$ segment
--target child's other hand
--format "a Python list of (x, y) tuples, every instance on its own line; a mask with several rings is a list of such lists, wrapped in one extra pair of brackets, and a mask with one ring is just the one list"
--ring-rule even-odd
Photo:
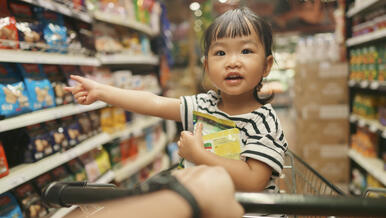
[(79, 104), (83, 104), (86, 105), (91, 104), (98, 100), (97, 95), (97, 87), (100, 84), (94, 81), (80, 76), (72, 75), (69, 77), (79, 83), (74, 87), (65, 87), (65, 90), (72, 93), (74, 97)]
[(181, 134), (179, 141), (177, 143), (179, 150), (178, 154), (182, 157), (190, 161), (195, 162), (194, 159), (199, 156), (202, 151), (205, 151), (203, 145), (202, 132), (202, 128), (203, 128), (201, 123), (199, 123), (196, 128), (194, 134), (188, 131), (182, 131)]

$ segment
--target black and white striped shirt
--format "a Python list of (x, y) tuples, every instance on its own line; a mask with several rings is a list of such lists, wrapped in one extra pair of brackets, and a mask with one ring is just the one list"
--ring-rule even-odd
[(287, 143), (284, 134), (277, 116), (274, 110), (270, 104), (267, 104), (249, 113), (238, 115), (229, 115), (217, 108), (217, 104), (219, 100), (219, 97), (216, 92), (211, 90), (206, 93), (203, 93), (191, 96), (182, 96), (180, 109), (183, 126), (185, 130), (193, 131), (193, 111), (196, 111), (209, 114), (218, 117), (218, 118), (231, 120), (235, 122), (236, 126), (240, 131), (240, 136), (242, 143), (240, 158), (245, 161), (248, 158), (252, 158), (260, 161), (268, 165), (273, 169), (271, 178), (265, 190), (268, 192), (278, 192), (278, 188), (274, 182), (274, 181), (281, 173), (283, 169), (284, 155), (287, 150)]

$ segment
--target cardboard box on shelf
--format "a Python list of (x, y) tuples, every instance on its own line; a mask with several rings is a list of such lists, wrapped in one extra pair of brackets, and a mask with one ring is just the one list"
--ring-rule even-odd
[(349, 181), (350, 174), (349, 169), (349, 158), (345, 158), (328, 160), (319, 161), (311, 160), (304, 160), (307, 162), (320, 174), (324, 177), (330, 182), (334, 184), (339, 183), (348, 183)]
[(295, 104), (297, 119), (319, 120), (344, 119), (348, 120), (349, 112), (349, 106), (346, 104), (335, 104), (327, 105), (315, 103), (309, 103), (311, 104), (301, 105), (297, 105)]
[(321, 80), (319, 79), (328, 80), (347, 79), (349, 70), (348, 69), (348, 64), (345, 62), (341, 63), (319, 62), (314, 62), (316, 63), (311, 63), (297, 64), (295, 68), (295, 81), (310, 81), (308, 82), (317, 81)]
[(333, 183), (338, 183), (347, 182), (349, 178), (349, 159), (347, 155), (348, 149), (348, 144), (327, 144), (317, 143), (313, 143), (307, 143), (302, 145), (303, 151), (302, 156), (303, 160), (307, 163), (328, 180)]
[(348, 101), (348, 88), (347, 84), (346, 79), (338, 79), (336, 80), (329, 80), (309, 81), (305, 81), (300, 83), (296, 83), (294, 87), (294, 92), (295, 94), (294, 101), (296, 105), (303, 105), (311, 103), (330, 104), (346, 104)]
[(344, 119), (320, 120), (312, 120), (296, 119), (296, 134), (297, 144), (305, 144), (313, 142), (321, 143), (340, 144), (348, 144), (349, 136), (349, 124), (348, 120)]

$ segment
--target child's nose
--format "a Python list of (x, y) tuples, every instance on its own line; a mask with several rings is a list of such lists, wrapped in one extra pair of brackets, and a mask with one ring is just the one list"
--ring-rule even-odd
[(235, 54), (227, 56), (229, 57), (229, 58), (227, 62), (227, 67), (239, 67), (240, 65), (241, 64), (239, 55)]

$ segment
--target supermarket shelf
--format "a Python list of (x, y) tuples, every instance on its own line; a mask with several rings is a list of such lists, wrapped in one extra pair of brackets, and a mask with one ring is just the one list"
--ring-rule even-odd
[(370, 174), (376, 178), (378, 180), (384, 185), (386, 185), (386, 171), (384, 171), (384, 164), (382, 160), (375, 158), (371, 158), (365, 157), (360, 154), (354, 150), (350, 149), (348, 154), (350, 158), (360, 165), (363, 168)]
[(14, 129), (47, 121), (52, 120), (71, 115), (78, 114), (84, 112), (95, 110), (106, 107), (108, 105), (103, 102), (96, 102), (90, 105), (83, 105), (71, 104), (50, 108), (36, 111), (5, 119), (0, 122), (0, 132), (2, 132)]
[[(73, 205), (73, 206), (66, 208), (61, 208), (54, 213), (50, 218), (62, 218), (64, 217), (79, 207), (77, 205)], [(114, 179), (115, 175), (113, 171), (111, 170), (110, 170), (103, 174), (101, 178), (94, 182), (97, 183), (108, 183), (112, 181)]]
[(382, 91), (386, 91), (386, 83), (384, 80), (383, 82), (377, 81), (361, 80), (363, 81), (349, 80), (348, 85), (350, 87), (357, 87), (363, 89), (377, 90)]
[(146, 118), (148, 119), (139, 120), (132, 122), (134, 123), (128, 124), (127, 130), (121, 131), (117, 133), (113, 134), (101, 133), (86, 140), (75, 147), (69, 150), (62, 153), (57, 153), (41, 160), (37, 162), (29, 164), (23, 164), (10, 169), (10, 173), (5, 177), (0, 179), (0, 194), (7, 191), (32, 179), (36, 177), (81, 155), (87, 152), (124, 134), (128, 134), (129, 131), (138, 131), (155, 124), (162, 120), (158, 118)]
[(115, 138), (127, 136), (131, 133), (134, 135), (138, 135), (143, 132), (142, 131), (142, 130), (152, 126), (163, 120), (157, 117), (150, 117), (150, 118), (134, 120), (134, 122), (128, 125), (124, 130), (116, 132), (117, 133), (110, 134), (111, 139), (115, 139)]
[(386, 37), (386, 29), (382, 29), (382, 30), (377, 31), (362, 35), (355, 37), (350, 38), (346, 41), (346, 45), (349, 46), (353, 46), (368, 42), (372, 41)]
[(361, 3), (359, 7), (354, 7), (348, 10), (346, 14), (347, 17), (351, 17), (360, 13), (366, 10), (371, 7), (375, 6), (376, 4), (381, 3), (382, 0), (367, 0), (365, 1), (361, 1)]
[(95, 19), (105, 22), (114, 24), (131, 28), (142, 32), (150, 36), (154, 36), (158, 34), (158, 33), (153, 32), (153, 31), (150, 26), (136, 21), (129, 20), (128, 18), (98, 11), (95, 11), (93, 15)]
[(382, 135), (382, 137), (386, 138), (386, 126), (383, 126), (379, 121), (375, 120), (371, 120), (367, 119), (355, 114), (351, 114), (350, 117), (350, 122), (353, 123), (357, 123), (358, 126), (362, 127), (367, 126), (371, 132), (377, 132)]
[(41, 160), (37, 162), (29, 164), (22, 164), (11, 169), (9, 174), (5, 177), (0, 179), (0, 193), (3, 193), (28, 181), (63, 164), (99, 146), (104, 143), (108, 142), (110, 139), (109, 135), (105, 133), (100, 134), (90, 138), (79, 144), (75, 147), (69, 150), (62, 153), (57, 153)]
[(140, 169), (151, 163), (157, 155), (161, 154), (167, 142), (167, 138), (165, 134), (162, 134), (161, 137), (157, 143), (153, 145), (153, 149), (145, 154), (140, 154), (134, 161), (128, 162), (121, 168), (115, 171), (115, 179), (118, 183), (125, 179), (131, 176), (132, 175)]
[(80, 55), (68, 54), (52, 53), (44, 52), (32, 51), (12, 50), (0, 49), (0, 62), (5, 62), (26, 63), (49, 64), (73, 65), (84, 65), (99, 66), (100, 62), (94, 57), (88, 57)]
[(157, 65), (159, 61), (158, 56), (152, 55), (138, 55), (121, 53), (120, 54), (116, 54), (106, 55), (98, 54), (97, 56), (101, 63), (102, 64), (107, 64), (105, 65), (112, 64), (142, 64)]
[(62, 4), (49, 0), (22, 0), (22, 1), (38, 6), (57, 12), (61, 14), (67, 15), (67, 16), (79, 19), (85, 22), (91, 23), (93, 20), (91, 16), (86, 12), (76, 11), (75, 9), (71, 9), (68, 7)]

